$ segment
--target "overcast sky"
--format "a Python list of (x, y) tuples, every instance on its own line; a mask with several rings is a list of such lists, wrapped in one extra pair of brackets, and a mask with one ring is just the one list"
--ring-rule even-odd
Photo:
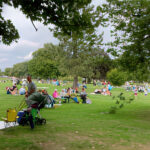
[[(11, 67), (15, 64), (21, 62), (29, 60), (32, 58), (32, 53), (38, 49), (43, 47), (44, 43), (50, 43), (57, 44), (60, 42), (55, 38), (53, 37), (53, 33), (49, 31), (48, 26), (44, 26), (44, 25), (38, 22), (35, 22), (35, 25), (38, 29), (38, 31), (36, 32), (30, 20), (25, 17), (26, 16), (22, 14), (22, 12), (17, 9), (15, 9), (12, 7), (4, 6), (3, 11), (3, 15), (6, 19), (10, 19), (18, 30), (20, 37), (20, 38), (17, 43), (13, 43), (9, 46), (3, 45), (5, 44), (0, 43), (0, 69), (4, 71), (5, 68), (7, 67)], [(105, 31), (104, 40), (107, 41), (110, 39), (109, 33), (109, 29), (105, 30), (103, 31)], [(106, 0), (93, 0), (93, 4), (96, 5), (98, 5), (105, 1)], [(101, 32), (102, 30), (98, 31)]]

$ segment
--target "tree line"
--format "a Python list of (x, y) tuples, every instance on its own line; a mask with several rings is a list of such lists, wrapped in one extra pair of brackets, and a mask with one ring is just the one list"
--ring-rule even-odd
[[(72, 51), (66, 51), (66, 49), (61, 45), (55, 45), (51, 43), (48, 43), (44, 45), (44, 47), (39, 49), (32, 54), (33, 58), (29, 61), (24, 62), (15, 64), (12, 68), (6, 68), (4, 74), (8, 76), (12, 76), (21, 77), (21, 78), (27, 75), (27, 74), (31, 74), (34, 78), (51, 79), (66, 76), (74, 76), (74, 75), (90, 79), (92, 78), (97, 79), (104, 79), (106, 78), (106, 74), (113, 66), (113, 61), (105, 51), (97, 48), (97, 53), (93, 53), (90, 57), (90, 54), (87, 59), (86, 57), (88, 56), (81, 56), (85, 54), (84, 53), (78, 54), (78, 58), (74, 59), (71, 58), (73, 57), (68, 55), (72, 55)], [(95, 48), (93, 48), (94, 50), (92, 51), (96, 52)]]
[[(107, 76), (112, 79), (120, 75), (120, 78), (126, 80), (149, 81), (149, 76), (150, 68), (149, 70), (150, 56), (150, 15), (150, 0), (144, 0), (125, 1), (119, 0), (106, 0), (106, 2), (96, 8), (90, 4), (91, 0), (78, 1), (72, 0), (74, 1), (67, 0), (63, 1), (41, 0), (26, 1), (22, 0), (18, 1), (11, 1), (3, 0), (0, 3), (0, 8), (5, 4), (18, 8), (29, 18), (31, 19), (32, 23), (37, 20), (42, 22), (46, 25), (51, 23), (55, 25), (53, 30), (54, 34), (60, 41), (59, 45), (45, 44), (44, 48), (40, 49), (33, 53), (33, 58), (30, 62), (25, 62), (14, 65), (13, 68), (6, 68), (5, 73), (10, 73), (16, 76), (22, 76), (23, 72), (19, 68), (24, 67), (25, 72), (29, 72), (34, 76), (44, 78), (57, 78), (55, 77), (70, 75), (74, 77), (74, 83), (75, 87), (79, 76), (91, 79), (92, 78), (105, 79), (107, 72), (113, 69)], [(9, 44), (13, 41), (19, 38), (19, 34), (11, 22), (4, 19), (1, 14), (2, 9), (0, 9), (0, 24), (1, 22), (0, 30), (4, 31), (0, 33), (1, 41), (6, 44)], [(98, 27), (106, 28), (111, 24), (112, 27), (111, 34), (114, 40), (109, 43), (103, 43), (103, 33), (98, 34), (97, 31)], [(103, 47), (104, 45), (108, 47), (104, 51)], [(18, 75), (16, 70), (20, 70)], [(35, 10), (33, 6), (37, 6)], [(4, 30), (8, 28), (12, 30)], [(118, 81), (118, 77), (114, 80)], [(12, 33), (16, 35), (11, 36)], [(114, 77), (111, 77), (112, 73)], [(28, 8), (27, 6), (28, 1)]]

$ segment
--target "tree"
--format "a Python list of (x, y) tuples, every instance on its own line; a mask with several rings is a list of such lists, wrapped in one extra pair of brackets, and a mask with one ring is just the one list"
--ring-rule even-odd
[(7, 76), (12, 76), (12, 68), (5, 68), (5, 70), (4, 74)]
[(113, 60), (111, 60), (111, 59), (107, 53), (102, 50), (101, 51), (101, 52), (93, 59), (92, 64), (94, 68), (93, 70), (94, 72), (93, 78), (98, 79), (106, 79), (106, 75), (108, 71), (112, 68), (113, 68)]
[[(63, 31), (59, 30), (56, 26), (55, 31), (55, 35), (60, 41), (60, 45), (65, 56), (60, 59), (60, 71), (65, 73), (74, 77), (73, 89), (77, 87), (78, 80), (78, 76), (86, 77), (87, 76), (92, 76), (93, 70), (92, 66), (90, 66), (91, 61), (90, 63), (89, 59), (92, 57), (94, 57), (98, 54), (101, 49), (96, 48), (102, 44), (103, 37), (102, 39), (102, 35), (104, 34), (97, 35), (96, 32), (96, 27), (103, 23), (102, 15), (100, 14), (101, 10), (101, 9), (99, 6), (96, 11), (93, 8), (93, 6), (90, 6), (83, 9), (83, 13), (87, 19), (87, 20), (91, 20), (91, 26), (87, 28), (85, 27), (86, 28), (79, 27), (77, 31), (75, 31), (71, 32), (71, 35), (65, 35)], [(101, 17), (101, 21), (100, 19)]]
[(44, 79), (53, 78), (57, 77), (59, 75), (58, 70), (53, 63), (49, 60), (41, 57), (42, 58), (35, 58), (30, 61), (29, 62), (29, 73), (34, 77), (39, 77)]
[(28, 73), (28, 62), (21, 62), (23, 63), (18, 63), (14, 65), (13, 66), (12, 71), (12, 75), (16, 77), (23, 77), (27, 75)]
[(4, 74), (3, 73), (0, 68), (0, 76)]
[(19, 8), (26, 16), (26, 17), (31, 19), (31, 22), (35, 21), (39, 21), (43, 23), (45, 25), (53, 24), (63, 31), (65, 34), (69, 34), (73, 31), (77, 31), (79, 28), (83, 28), (91, 26), (91, 20), (84, 15), (86, 14), (83, 14), (82, 9), (92, 2), (90, 1), (92, 0), (77, 0), (79, 1), (73, 0), (1, 0), (0, 3), (0, 42), (2, 42), (5, 44), (9, 44), (14, 41), (16, 41), (19, 37), (18, 31), (17, 30), (12, 23), (11, 20), (5, 20), (2, 16), (2, 10), (5, 3), (6, 6), (6, 4), (15, 8)]
[(86, 78), (92, 77), (93, 73), (93, 66), (91, 65), (91, 61), (92, 57), (95, 57), (100, 50), (101, 52), (101, 49), (94, 48), (98, 43), (100, 44), (102, 40), (102, 36), (97, 36), (94, 32), (93, 34), (85, 33), (83, 38), (77, 36), (76, 34), (71, 40), (70, 37), (67, 39), (62, 37), (62, 39), (60, 45), (62, 46), (62, 50), (64, 54), (64, 57), (60, 58), (60, 71), (65, 73), (74, 77), (73, 89), (77, 87), (78, 79), (79, 76), (84, 77), (88, 77)]
[[(115, 37), (115, 41), (110, 45), (114, 48), (108, 50), (113, 54), (121, 54), (120, 64), (127, 70), (130, 72), (136, 72), (137, 70), (142, 73), (149, 72), (150, 56), (150, 25), (149, 27), (150, 21), (150, 1), (148, 0), (137, 0), (131, 1), (123, 0), (125, 1), (119, 0), (107, 0), (107, 4), (103, 5), (103, 10), (107, 15), (109, 19), (109, 24), (111, 21), (111, 23), (114, 28), (114, 29), (111, 34)], [(144, 65), (144, 70), (139, 68), (143, 68)], [(146, 80), (145, 76), (143, 80)]]
[(46, 44), (43, 46), (45, 47), (38, 50), (33, 53), (33, 56), (32, 60), (29, 61), (28, 66), (29, 72), (32, 76), (36, 77), (45, 78), (43, 79), (51, 78), (55, 78), (59, 76), (60, 74), (60, 73), (57, 66), (58, 66), (57, 59), (58, 61), (58, 56), (60, 55), (59, 52), (61, 53), (59, 47), (60, 46), (56, 46), (52, 44)]

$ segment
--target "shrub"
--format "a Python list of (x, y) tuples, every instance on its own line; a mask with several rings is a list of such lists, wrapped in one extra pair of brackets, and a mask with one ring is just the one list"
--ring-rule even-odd
[(111, 83), (112, 85), (116, 86), (120, 86), (124, 84), (126, 80), (126, 73), (123, 72), (116, 69), (113, 69), (107, 73), (107, 78)]

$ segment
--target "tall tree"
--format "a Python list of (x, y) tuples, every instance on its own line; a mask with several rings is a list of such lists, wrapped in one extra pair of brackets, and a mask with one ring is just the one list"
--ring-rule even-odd
[[(115, 41), (110, 45), (115, 49), (111, 49), (109, 50), (113, 53), (112, 54), (120, 53), (122, 55), (120, 61), (121, 65), (129, 71), (132, 72), (136, 72), (137, 70), (142, 73), (146, 73), (150, 71), (149, 67), (150, 61), (150, 14), (150, 1), (148, 0), (135, 0), (131, 1), (125, 0), (107, 0), (107, 2), (104, 6), (103, 9), (106, 13), (114, 29), (112, 32), (113, 36), (115, 36)], [(143, 80), (147, 80), (147, 76), (146, 75), (143, 79)]]
[(6, 6), (6, 4), (15, 8), (19, 8), (26, 16), (26, 17), (30, 18), (32, 23), (34, 22), (32, 21), (39, 21), (43, 23), (45, 25), (53, 24), (55, 25), (64, 32), (64, 33), (69, 34), (73, 31), (77, 31), (79, 27), (80, 28), (84, 28), (87, 27), (91, 25), (91, 20), (87, 20), (89, 19), (82, 13), (82, 9), (90, 3), (91, 3), (91, 0), (40, 0), (1, 0), (0, 3), (0, 42), (2, 42), (5, 44), (9, 44), (19, 38), (19, 35), (17, 30), (12, 23), (11, 20), (5, 20), (5, 19), (2, 15), (2, 10), (5, 3)]
[[(72, 32), (71, 36), (67, 36), (61, 35), (58, 36), (60, 40), (60, 44), (62, 47), (64, 54), (65, 58), (64, 56), (60, 61), (61, 70), (66, 73), (74, 77), (73, 88), (76, 88), (77, 86), (78, 80), (78, 76), (88, 76), (88, 77), (92, 76), (93, 70), (92, 66), (90, 66), (90, 57), (94, 57), (96, 54), (97, 49), (94, 47), (100, 46), (102, 43), (102, 34), (100, 35), (96, 35), (95, 29), (93, 24), (93, 28), (86, 29), (82, 30), (81, 28), (80, 33), (76, 32)], [(92, 16), (90, 16), (91, 18), (92, 20)]]
[(90, 61), (87, 60), (94, 55), (98, 49), (94, 48), (100, 46), (102, 43), (103, 38), (102, 37), (103, 34), (97, 35), (96, 30), (96, 29), (100, 24), (103, 25), (103, 16), (101, 12), (101, 10), (102, 10), (100, 6), (95, 10), (93, 6), (89, 6), (82, 9), (83, 16), (88, 20), (90, 20), (90, 23), (88, 27), (80, 27), (82, 26), (77, 27), (78, 29), (79, 30), (72, 31), (70, 35), (66, 35), (62, 30), (59, 30), (56, 26), (55, 31), (55, 36), (60, 40), (60, 44), (62, 47), (63, 51), (65, 55), (61, 60), (62, 61), (61, 66), (62, 64), (61, 69), (68, 74), (74, 77), (74, 79), (73, 88), (77, 87), (78, 77), (84, 74), (89, 75), (91, 74), (92, 76), (92, 66), (89, 65)]
[(28, 66), (29, 72), (32, 76), (36, 77), (45, 78), (43, 79), (51, 78), (55, 78), (59, 76), (60, 74), (60, 73), (57, 66), (58, 66), (57, 59), (58, 61), (58, 56), (60, 55), (59, 52), (61, 53), (59, 47), (60, 46), (56, 46), (52, 44), (46, 44), (43, 46), (45, 47), (38, 50), (33, 53), (33, 56), (32, 60), (29, 61)]

